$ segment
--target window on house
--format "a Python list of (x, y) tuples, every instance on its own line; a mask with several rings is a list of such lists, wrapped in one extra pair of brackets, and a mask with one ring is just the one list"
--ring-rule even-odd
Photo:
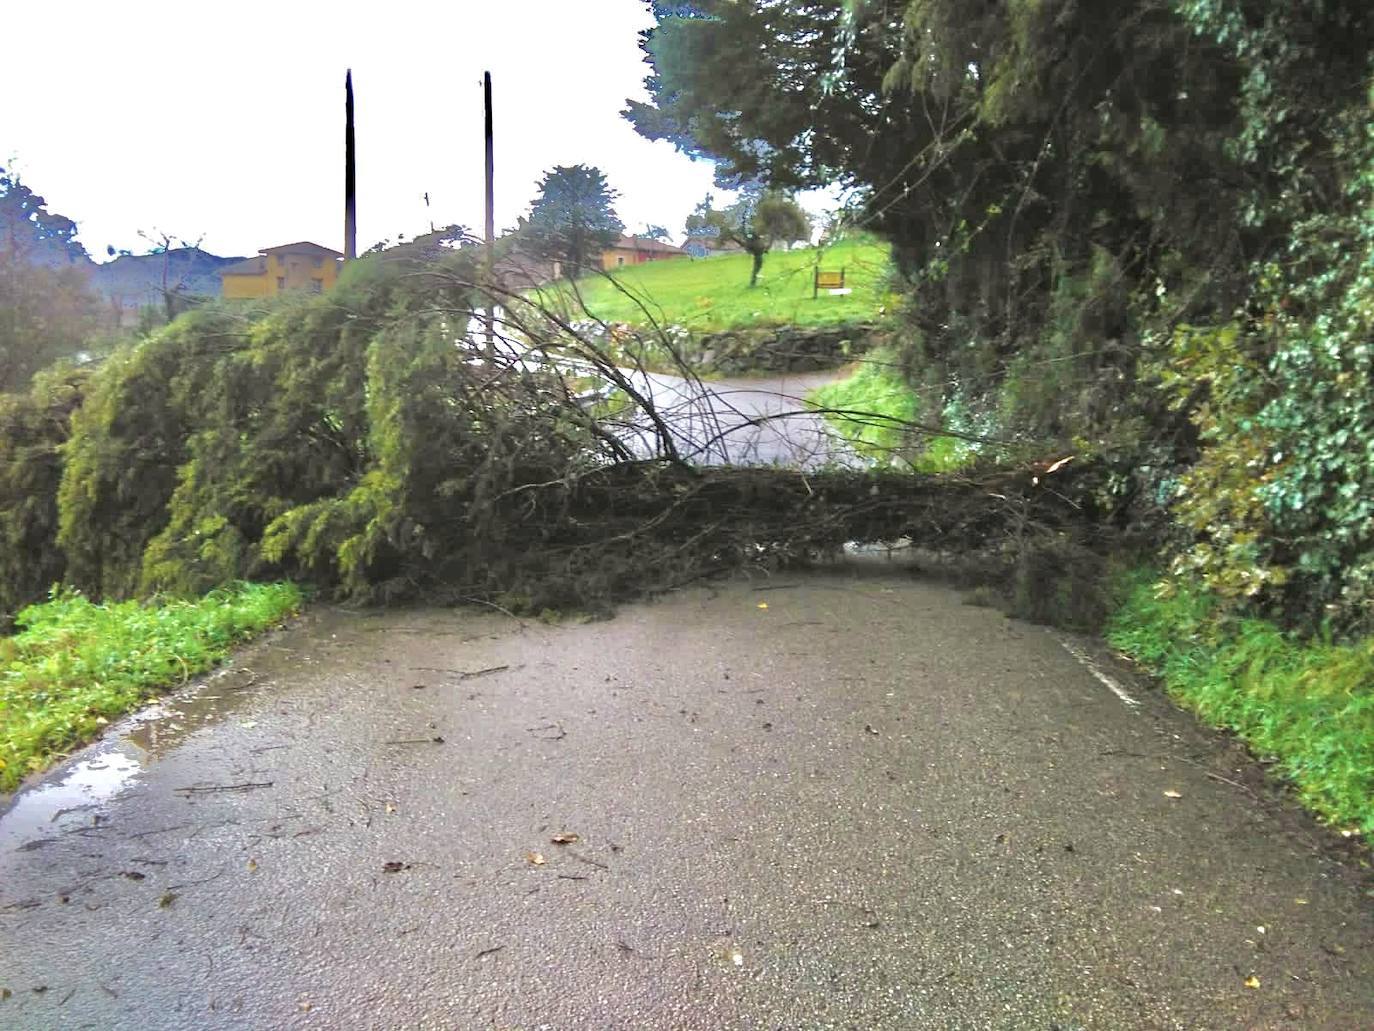
[(315, 268), (321, 268), (323, 263), (323, 258), (318, 256), (313, 259), (313, 263)]
[(277, 290), (284, 290), (286, 284), (285, 277), (277, 277)]
[(318, 278), (313, 278), (311, 284), (311, 292), (317, 294), (322, 293), (322, 285), (323, 287), (322, 279)]
[(625, 263), (625, 258), (622, 256), (617, 256), (617, 265), (622, 267)]

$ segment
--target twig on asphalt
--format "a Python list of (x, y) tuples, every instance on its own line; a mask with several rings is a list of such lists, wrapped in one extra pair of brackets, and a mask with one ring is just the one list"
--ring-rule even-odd
[(508, 664), (485, 668), (469, 672), (461, 672), (460, 679), (463, 680), (472, 679), (507, 670), (511, 668)]
[(182, 883), (169, 885), (167, 889), (168, 892), (179, 889), (211, 882), (223, 876), (225, 871), (222, 870), (217, 873), (208, 877)]
[(459, 600), (465, 601), (491, 608), (505, 615), (516, 622), (522, 631), (527, 628), (527, 623), (519, 617), (507, 609), (493, 602), (481, 598), (470, 596), (459, 596)]
[(388, 740), (382, 743), (388, 745), (409, 745), (432, 744), (440, 744), (444, 743), (444, 737), (436, 735), (430, 738), (402, 739), (396, 739)]
[[(566, 737), (567, 733), (560, 723), (551, 723), (535, 727), (527, 728), (527, 732), (537, 735), (540, 740), (557, 741)], [(556, 731), (557, 733), (553, 735), (544, 734), (545, 731)]]
[(247, 782), (236, 784), (180, 787), (173, 789), (174, 793), (196, 794), (235, 791), (245, 791), (272, 787), (274, 782)]
[(1257, 797), (1253, 791), (1248, 786), (1226, 777), (1209, 771), (1204, 771), (1205, 776), (1209, 778), (1235, 787), (1245, 792), (1253, 797)]
[(576, 852), (570, 849), (566, 849), (566, 854), (578, 861), (605, 870), (609, 871), (610, 867), (608, 865), (596, 860), (583, 856)]
[(412, 671), (443, 673), (455, 675), (461, 680), (473, 679), (508, 670), (512, 668), (509, 664), (505, 664), (471, 671), (454, 668), (434, 667), (407, 667)]
[(476, 959), (480, 959), (488, 955), (491, 955), (503, 950), (505, 946), (501, 945), (481, 950), (473, 957)]

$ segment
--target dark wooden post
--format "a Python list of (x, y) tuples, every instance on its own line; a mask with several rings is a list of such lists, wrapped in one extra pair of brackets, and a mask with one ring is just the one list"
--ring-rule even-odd
[(491, 73), (484, 71), (485, 156), (485, 265), (488, 294), (485, 322), (485, 341), (488, 360), (493, 360), (495, 356), (494, 337), (494, 301), (493, 297), (494, 251), (494, 155), (492, 89)]
[(356, 258), (356, 164), (354, 114), (354, 98), (351, 77), (351, 68), (346, 73), (345, 86), (346, 100), (345, 151), (345, 172), (344, 255), (346, 261)]

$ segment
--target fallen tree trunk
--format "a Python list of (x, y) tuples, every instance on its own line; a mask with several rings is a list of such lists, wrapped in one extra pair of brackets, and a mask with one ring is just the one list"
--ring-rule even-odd
[(1100, 535), (1091, 489), (1098, 477), (1094, 467), (1065, 465), (1048, 474), (1036, 467), (939, 476), (844, 470), (809, 473), (775, 468), (696, 468), (669, 462), (620, 463), (567, 480), (517, 490), (502, 499), (500, 543), (489, 537), (462, 556), (451, 556), (465, 567), (433, 570), (441, 583), (467, 583), (462, 594), (489, 597), (504, 594), (513, 605), (527, 608), (602, 607), (629, 596), (666, 589), (715, 573), (752, 564), (772, 565), (833, 553), (847, 542), (874, 543), (908, 539), (929, 550), (1000, 555), (1010, 562), (1028, 546), (1052, 541), (1081, 543)]

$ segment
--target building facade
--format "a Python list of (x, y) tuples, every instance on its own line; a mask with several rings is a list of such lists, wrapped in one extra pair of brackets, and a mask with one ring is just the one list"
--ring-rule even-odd
[(602, 265), (604, 270), (612, 270), (619, 267), (641, 264), (652, 261), (674, 258), (685, 257), (686, 253), (680, 248), (656, 239), (622, 236), (602, 253)]
[(337, 279), (342, 260), (340, 252), (309, 242), (300, 242), (264, 249), (256, 256), (220, 270), (222, 296), (229, 299), (246, 299), (267, 297), (293, 290), (321, 293), (331, 288)]

